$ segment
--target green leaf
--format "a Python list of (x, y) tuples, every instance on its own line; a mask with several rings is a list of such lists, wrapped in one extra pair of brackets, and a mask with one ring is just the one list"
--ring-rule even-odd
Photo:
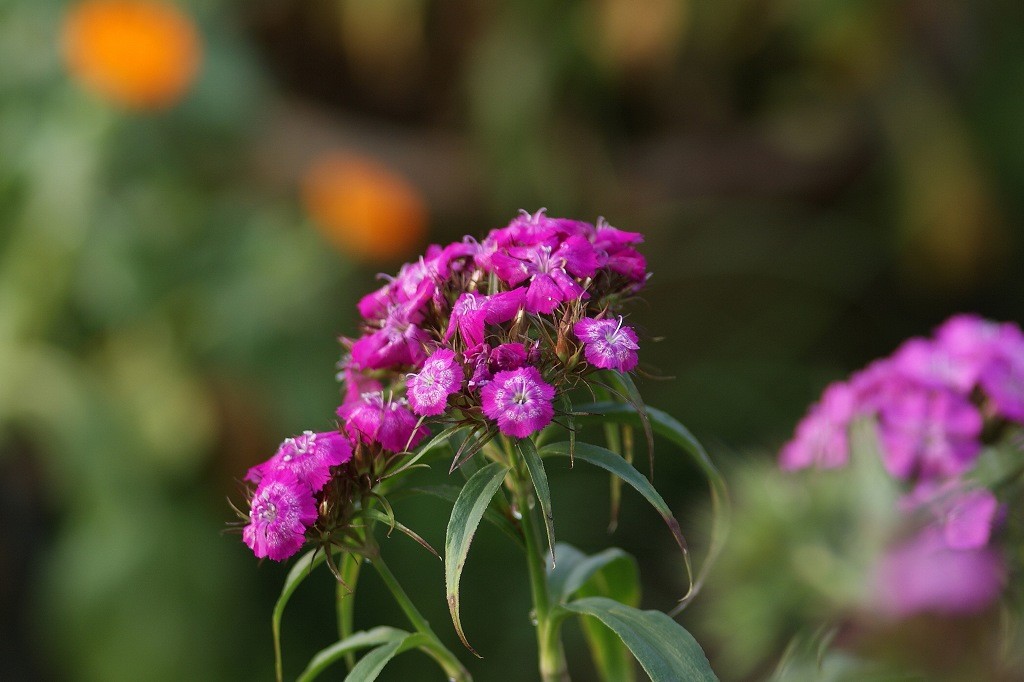
[[(433, 554), (437, 558), (441, 558), (435, 549), (425, 540), (418, 534), (396, 520), (393, 515), (389, 516), (375, 509), (363, 509), (363, 514), (375, 520), (388, 524), (392, 530), (396, 529), (409, 537)], [(390, 537), (391, 530), (387, 533)]]
[(386, 475), (392, 477), (405, 471), (414, 466), (428, 454), (437, 449), (447, 445), (450, 446), (450, 442), (453, 436), (460, 431), (468, 427), (461, 424), (455, 424), (444, 429), (435, 435), (417, 449), (414, 455), (407, 460), (398, 468)]
[[(558, 567), (549, 573), (549, 590), (555, 602), (565, 602), (575, 595), (583, 597), (596, 596), (607, 597), (630, 606), (638, 606), (640, 601), (639, 570), (633, 557), (618, 548), (609, 549), (590, 557), (571, 546), (560, 542), (558, 549), (560, 560)], [(596, 668), (601, 679), (607, 682), (628, 682), (635, 679), (635, 671), (632, 657), (620, 638), (606, 626), (596, 619), (581, 617), (581, 625)]]
[(298, 585), (311, 573), (313, 569), (325, 560), (326, 555), (319, 547), (303, 555), (290, 570), (274, 609), (272, 616), (272, 628), (275, 658), (275, 665), (276, 679), (280, 682), (283, 678), (283, 667), (280, 640), (280, 629), (281, 621), (285, 607)]
[(396, 642), (400, 644), (408, 637), (410, 633), (390, 627), (381, 626), (367, 631), (355, 633), (319, 651), (310, 661), (306, 668), (297, 679), (297, 682), (307, 682), (314, 679), (329, 666), (338, 660), (357, 650)]
[(426, 637), (419, 633), (407, 634), (401, 639), (390, 641), (372, 650), (362, 657), (345, 679), (345, 682), (374, 682), (387, 663), (399, 654), (426, 643)]
[(495, 493), (506, 475), (508, 468), (499, 462), (493, 462), (480, 469), (467, 481), (455, 502), (446, 532), (445, 557), (446, 594), (450, 612), (457, 633), (464, 645), (475, 655), (480, 656), (467, 641), (461, 622), (459, 604), (459, 584), (470, 546), (478, 525)]
[(613, 382), (618, 384), (624, 392), (629, 405), (637, 415), (643, 429), (648, 447), (649, 470), (651, 481), (654, 477), (654, 445), (651, 421), (648, 414), (648, 409), (630, 375), (626, 373), (609, 370), (604, 374), (610, 376)]
[(524, 460), (532, 480), (535, 492), (542, 514), (549, 546), (552, 567), (555, 567), (555, 544), (552, 507), (550, 489), (543, 463), (531, 438), (526, 438), (516, 441), (516, 447), (520, 455)]
[[(575, 458), (583, 460), (600, 467), (614, 474), (639, 492), (655, 509), (662, 517), (672, 534), (683, 555), (690, 585), (685, 599), (693, 592), (693, 579), (687, 546), (678, 522), (672, 514), (667, 504), (648, 479), (617, 454), (600, 446), (584, 443), (575, 443)], [(541, 455), (556, 455), (569, 456), (571, 446), (567, 441), (545, 445), (540, 451)]]
[[(436, 485), (408, 489), (392, 495), (392, 498), (414, 494), (426, 494), (453, 503), (458, 499), (461, 489), (453, 485)], [(493, 525), (521, 546), (523, 545), (523, 539), (516, 526), (511, 523), (508, 518), (489, 506), (484, 513), (484, 519)]]
[(653, 682), (677, 682), (684, 680), (689, 682), (717, 680), (702, 649), (690, 633), (667, 615), (659, 611), (643, 611), (604, 597), (586, 597), (561, 606), (554, 612), (561, 616), (571, 613), (595, 617), (609, 628), (626, 644)]
[[(711, 569), (724, 547), (730, 524), (731, 514), (728, 490), (723, 477), (699, 442), (686, 427), (662, 410), (647, 406), (645, 410), (654, 431), (687, 453), (699, 467), (709, 483), (713, 517), (709, 548), (693, 582), (693, 587), (688, 596), (672, 612), (678, 612), (700, 591)], [(630, 406), (611, 402), (604, 402), (578, 406), (577, 416), (589, 416), (635, 424), (641, 422), (641, 418)]]

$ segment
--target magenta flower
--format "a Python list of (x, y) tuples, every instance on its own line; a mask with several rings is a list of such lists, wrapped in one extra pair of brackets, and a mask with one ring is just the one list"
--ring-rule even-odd
[(474, 347), (484, 342), (485, 324), (500, 324), (512, 320), (525, 305), (527, 292), (526, 288), (518, 288), (490, 296), (471, 293), (462, 293), (453, 306), (449, 324), (445, 336), (445, 341), (450, 341), (457, 329), (468, 347)]
[(465, 377), (462, 367), (455, 359), (455, 353), (448, 349), (439, 349), (425, 361), (420, 373), (410, 375), (407, 385), (407, 396), (412, 409), (417, 415), (434, 416), (444, 413), (449, 395), (458, 392)]
[(559, 302), (589, 297), (573, 276), (582, 278), (593, 277), (599, 265), (597, 254), (589, 241), (579, 236), (569, 236), (555, 249), (547, 243), (529, 247), (509, 247), (508, 253), (496, 252), (491, 259), (495, 274), (513, 287), (529, 279), (526, 300), (526, 311), (533, 313), (551, 314)]
[(278, 470), (264, 477), (252, 497), (249, 518), (251, 522), (243, 528), (243, 539), (258, 558), (269, 558), (276, 561), (281, 561), (295, 554), (304, 543), (306, 529), (317, 520), (316, 504), (312, 492), (289, 470)]
[(430, 340), (429, 335), (417, 325), (421, 319), (421, 314), (415, 311), (415, 302), (408, 302), (391, 307), (388, 311), (381, 328), (362, 337), (353, 343), (351, 350), (351, 364), (358, 369), (381, 369), (404, 365), (418, 365), (426, 356), (424, 347)]
[(401, 452), (416, 445), (428, 434), (428, 430), (420, 425), (418, 429), (416, 417), (404, 405), (404, 400), (385, 399), (383, 392), (363, 394), (359, 403), (351, 406), (342, 406), (338, 411), (339, 417), (346, 420), (346, 427), (365, 443), (378, 443), (386, 449), (396, 452)]
[(981, 374), (980, 384), (984, 391), (990, 398), (998, 414), (1013, 421), (1024, 422), (1024, 336), (1016, 326), (1004, 325), (992, 358)]
[(555, 394), (555, 389), (544, 381), (536, 367), (529, 366), (514, 370), (498, 372), (481, 390), (482, 408), (485, 415), (496, 421), (502, 434), (519, 438), (524, 438), (538, 431), (551, 422), (554, 412), (552, 404)]
[(265, 462), (250, 469), (246, 476), (246, 480), (258, 483), (266, 476), (282, 471), (289, 471), (295, 475), (299, 481), (313, 492), (319, 492), (331, 477), (330, 468), (344, 463), (350, 460), (352, 456), (351, 442), (338, 432), (315, 433), (311, 431), (305, 431), (302, 435), (292, 438), (288, 438), (282, 443), (274, 456)]
[(637, 283), (642, 283), (647, 279), (646, 260), (633, 246), (643, 242), (643, 237), (640, 233), (623, 231), (610, 226), (603, 218), (598, 221), (592, 241), (600, 259), (601, 264)]
[(996, 601), (1005, 581), (1005, 569), (999, 553), (989, 548), (961, 550), (949, 548), (938, 528), (930, 527), (905, 543), (891, 550), (879, 564), (875, 577), (877, 608), (888, 615), (901, 618), (925, 612), (945, 614), (977, 613)]
[(854, 391), (848, 384), (837, 382), (830, 385), (825, 391), (820, 402), (812, 406), (802, 421), (798, 424), (794, 438), (782, 448), (779, 461), (780, 467), (785, 470), (795, 470), (813, 466), (824, 468), (844, 467), (849, 458), (848, 430), (855, 411)]
[(585, 357), (590, 364), (598, 368), (613, 369), (623, 372), (631, 371), (637, 364), (638, 339), (632, 328), (623, 325), (623, 320), (621, 316), (617, 319), (603, 319), (583, 318), (575, 324), (573, 330), (576, 335), (585, 345)]
[(879, 413), (879, 428), (883, 449), (883, 463), (893, 476), (904, 479), (914, 476), (922, 478), (951, 476), (964, 472), (975, 459), (981, 448), (982, 416), (966, 398), (947, 390), (930, 390), (911, 385), (882, 406)]
[(905, 513), (922, 512), (931, 517), (931, 525), (939, 529), (944, 541), (949, 548), (959, 550), (977, 549), (987, 545), (998, 517), (999, 504), (992, 492), (986, 489), (965, 489), (960, 479), (951, 479), (941, 483), (927, 481), (919, 485), (900, 502), (900, 510)]

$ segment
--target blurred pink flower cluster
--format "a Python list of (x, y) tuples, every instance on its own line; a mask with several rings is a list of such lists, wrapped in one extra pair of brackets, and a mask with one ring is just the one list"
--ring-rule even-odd
[(985, 446), (996, 442), (1008, 428), (1024, 422), (1024, 335), (1015, 324), (990, 322), (974, 315), (958, 315), (941, 324), (932, 338), (914, 338), (905, 342), (892, 356), (876, 361), (844, 382), (832, 383), (798, 426), (794, 437), (780, 452), (780, 466), (789, 471), (808, 467), (833, 468), (846, 466), (850, 457), (850, 426), (857, 419), (871, 419), (876, 426), (881, 459), (887, 472), (908, 490), (899, 508), (910, 519), (924, 519), (910, 539), (897, 544), (877, 567), (878, 606), (900, 616), (922, 611), (969, 612), (984, 608), (997, 597), (1005, 579), (1001, 556), (989, 541), (999, 517), (999, 504), (991, 491), (972, 484), (967, 476)]

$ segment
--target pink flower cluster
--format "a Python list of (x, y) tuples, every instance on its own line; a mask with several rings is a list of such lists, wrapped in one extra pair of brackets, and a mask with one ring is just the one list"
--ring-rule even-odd
[(990, 434), (999, 434), (1006, 425), (1024, 423), (1024, 334), (1015, 324), (990, 322), (974, 315), (958, 315), (941, 324), (933, 338), (910, 338), (892, 356), (875, 362), (846, 381), (832, 384), (796, 428), (795, 437), (781, 449), (780, 466), (788, 471), (808, 467), (832, 468), (845, 466), (850, 456), (849, 428), (854, 420), (868, 418), (876, 423), (882, 461), (888, 473), (910, 489), (902, 509), (910, 517), (931, 519), (915, 537), (894, 549), (879, 568), (882, 604), (900, 616), (920, 611), (971, 611), (987, 606), (998, 594), (1004, 576), (999, 554), (988, 545), (999, 507), (991, 491), (970, 487), (964, 476), (976, 462)]
[(349, 461), (352, 457), (352, 448), (348, 439), (338, 432), (315, 433), (307, 430), (302, 435), (284, 440), (273, 457), (249, 470), (245, 479), (257, 485), (250, 504), (249, 522), (243, 530), (243, 539), (258, 558), (269, 558), (280, 561), (296, 553), (304, 543), (307, 529), (315, 523), (318, 517), (316, 499), (332, 476), (332, 469)]
[(446, 246), (431, 246), (419, 261), (404, 265), (396, 276), (358, 302), (364, 322), (362, 337), (344, 340), (351, 352), (342, 365), (347, 397), (337, 413), (364, 444), (398, 452), (415, 446), (428, 432), (419, 425), (424, 417), (439, 417), (454, 408), (461, 417), (493, 425), (504, 435), (523, 439), (552, 422), (557, 388), (571, 373), (580, 374), (589, 367), (630, 371), (637, 363), (637, 336), (617, 312), (623, 301), (636, 293), (647, 280), (645, 259), (635, 248), (643, 236), (598, 223), (548, 217), (543, 210), (532, 215), (524, 212), (505, 227), (493, 230), (481, 242), (468, 238)]
[(504, 227), (492, 230), (481, 242), (471, 238), (445, 246), (432, 245), (418, 261), (406, 264), (379, 289), (362, 298), (357, 305), (363, 320), (361, 337), (341, 340), (348, 350), (338, 375), (344, 386), (338, 432), (305, 435), (286, 441), (272, 459), (250, 470), (246, 480), (257, 484), (243, 538), (257, 556), (281, 560), (297, 552), (312, 525), (329, 531), (332, 521), (318, 516), (317, 509), (335, 507), (330, 481), (346, 477), (369, 480), (428, 436), (427, 419), (441, 419), (516, 438), (526, 438), (553, 422), (557, 392), (595, 368), (630, 372), (637, 364), (638, 338), (618, 310), (643, 287), (648, 277), (645, 260), (635, 247), (644, 240), (639, 233), (621, 231), (600, 220), (596, 223), (549, 217), (543, 212), (521, 214)]

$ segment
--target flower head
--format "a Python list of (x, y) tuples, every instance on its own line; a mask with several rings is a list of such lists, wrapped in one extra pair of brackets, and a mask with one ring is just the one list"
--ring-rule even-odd
[(456, 360), (454, 351), (447, 349), (439, 349), (427, 359), (419, 373), (410, 376), (407, 386), (409, 403), (414, 413), (429, 416), (435, 416), (444, 413), (449, 395), (458, 392), (465, 377), (462, 367)]
[(263, 478), (252, 497), (248, 524), (243, 528), (243, 539), (258, 558), (268, 558), (278, 561), (284, 560), (296, 553), (304, 543), (306, 529), (317, 520), (316, 504), (312, 492), (289, 470), (278, 470)]
[(555, 394), (555, 389), (544, 381), (536, 367), (530, 366), (514, 370), (498, 372), (481, 390), (482, 406), (484, 414), (497, 422), (500, 430), (505, 435), (520, 438), (524, 438), (538, 431), (551, 422), (554, 412), (552, 404)]
[(576, 335), (585, 345), (585, 356), (588, 362), (598, 368), (615, 369), (624, 372), (632, 370), (638, 362), (637, 351), (639, 347), (636, 333), (629, 327), (624, 325), (621, 315), (617, 320), (608, 318), (599, 320), (591, 318), (583, 318), (576, 323), (573, 330)]

